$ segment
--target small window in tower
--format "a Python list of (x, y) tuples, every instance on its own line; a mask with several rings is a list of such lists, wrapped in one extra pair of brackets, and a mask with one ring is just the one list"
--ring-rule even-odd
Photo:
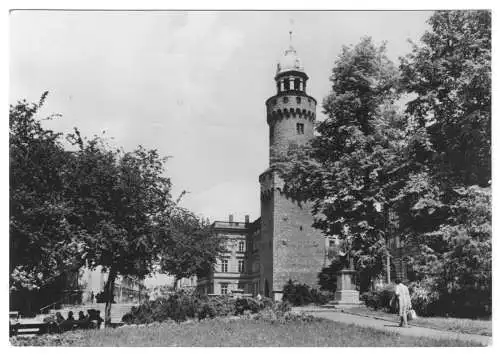
[(277, 100), (275, 98), (274, 100), (273, 98), (272, 103), (273, 106), (277, 104)]
[(295, 82), (294, 87), (297, 90), (301, 90), (300, 81), (301, 80), (297, 78), (293, 81)]
[(289, 100), (288, 97), (285, 96), (283, 99), (284, 104), (285, 103), (288, 103)]
[(301, 97), (296, 97), (296, 100), (297, 104), (301, 104)]
[(284, 83), (285, 87), (285, 91), (291, 90), (290, 89), (290, 82), (287, 80), (285, 80)]
[(302, 123), (298, 123), (296, 124), (297, 134), (302, 135), (300, 134), (304, 134), (304, 124)]

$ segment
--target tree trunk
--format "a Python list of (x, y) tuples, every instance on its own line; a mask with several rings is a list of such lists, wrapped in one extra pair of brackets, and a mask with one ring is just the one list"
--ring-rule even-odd
[(117, 272), (115, 268), (111, 267), (106, 284), (104, 288), (105, 302), (105, 316), (104, 320), (105, 322), (105, 326), (111, 326), (111, 306), (113, 301), (114, 295), (115, 279), (116, 281)]
[(176, 277), (174, 279), (174, 291), (177, 291), (177, 286), (180, 279)]

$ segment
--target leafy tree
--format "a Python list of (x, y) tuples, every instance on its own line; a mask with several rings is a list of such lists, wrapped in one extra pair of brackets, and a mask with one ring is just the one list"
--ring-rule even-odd
[(415, 237), (412, 242), (419, 244), (421, 254), (411, 257), (412, 266), (418, 280), (424, 280), (439, 297), (440, 313), (446, 312), (464, 316), (477, 316), (491, 313), (492, 271), (491, 238), (492, 234), (491, 221), (491, 189), (474, 186), (465, 189), (456, 190), (456, 199), (449, 205), (450, 213), (448, 218), (435, 231)]
[(282, 160), (278, 167), (285, 180), (285, 191), (294, 198), (313, 201), (314, 226), (329, 236), (336, 235), (347, 244), (345, 249), (354, 260), (357, 269), (368, 278), (362, 289), (367, 287), (371, 277), (378, 275), (382, 269), (385, 250), (386, 207), (392, 195), (396, 194), (404, 182), (401, 172), (406, 167), (403, 158), (407, 123), (406, 118), (399, 113), (393, 102), (398, 98), (396, 88), (398, 81), (398, 72), (386, 55), (384, 46), (375, 46), (370, 38), (364, 38), (355, 47), (344, 47), (335, 64), (331, 78), (332, 92), (323, 102), (326, 119), (317, 125), (318, 136), (313, 139), (310, 147), (291, 150), (290, 155)]
[(216, 258), (223, 250), (222, 238), (216, 236), (208, 223), (198, 218), (192, 212), (177, 206), (172, 212), (169, 218), (168, 224), (164, 224), (161, 231), (162, 239), (162, 247), (160, 255), (160, 268), (164, 273), (172, 274), (175, 278), (174, 288), (177, 284), (177, 281), (183, 278), (188, 278), (192, 276), (204, 276), (208, 274), (211, 268), (216, 262)]
[(421, 253), (413, 259), (413, 267), (418, 279), (425, 276), (433, 291), (439, 293), (442, 310), (455, 313), (468, 311), (476, 313), (491, 302), (491, 208), (488, 190), (481, 189), (491, 183), (491, 13), (487, 11), (437, 11), (429, 20), (432, 30), (424, 34), (421, 46), (414, 45), (413, 52), (401, 60), (403, 89), (415, 96), (407, 105), (407, 112), (414, 121), (420, 140), (408, 160), (421, 166), (410, 175), (408, 182), (393, 200), (400, 214), (401, 232), (406, 241), (419, 247)]
[(171, 184), (169, 179), (163, 176), (165, 159), (160, 157), (156, 150), (147, 150), (141, 147), (131, 152), (125, 152), (108, 148), (103, 140), (96, 138), (85, 142), (77, 131), (69, 138), (80, 147), (74, 154), (72, 171), (74, 184), (70, 187), (70, 194), (73, 198), (75, 210), (74, 223), (87, 233), (82, 238), (84, 258), (91, 269), (101, 265), (109, 273), (104, 289), (106, 305), (105, 312), (105, 323), (110, 324), (110, 314), (116, 278), (118, 274), (125, 276), (134, 276), (142, 278), (151, 272), (160, 246), (158, 231), (175, 204), (170, 197)]
[[(21, 290), (36, 291), (56, 281), (66, 271), (79, 267), (81, 263), (77, 258), (82, 248), (79, 240), (81, 233), (68, 219), (73, 213), (74, 208), (67, 195), (67, 188), (70, 184), (69, 165), (72, 156), (63, 147), (60, 140), (61, 134), (42, 128), (41, 120), (37, 115), (49, 92), (45, 92), (38, 103), (29, 103), (25, 100), (10, 106), (9, 118), (10, 186), (10, 260), (9, 269), (11, 290), (19, 291)], [(51, 120), (58, 116), (51, 116), (43, 120)]]
[(207, 223), (197, 219), (192, 213), (179, 207), (170, 197), (171, 182), (164, 174), (165, 158), (161, 158), (155, 150), (147, 150), (141, 147), (131, 152), (110, 148), (99, 136), (89, 140), (82, 138), (78, 130), (66, 137), (76, 151), (65, 150), (61, 141), (62, 134), (44, 129), (36, 115), (47, 96), (45, 92), (38, 104), (29, 104), (23, 101), (10, 108), (10, 251), (10, 289), (32, 291), (44, 286), (61, 288), (66, 285), (65, 274), (77, 270), (85, 264), (91, 269), (100, 266), (108, 273), (103, 295), (106, 303), (105, 320), (109, 324), (115, 281), (118, 275), (142, 278), (153, 271), (160, 259), (164, 268), (180, 277), (189, 276), (209, 269), (214, 260), (218, 246)]
[(407, 111), (421, 127), (426, 127), (435, 152), (432, 164), (433, 175), (439, 180), (448, 185), (477, 185), (486, 186), (491, 178), (491, 12), (482, 10), (473, 11), (437, 11), (429, 20), (432, 30), (423, 34), (421, 46), (414, 45), (412, 53), (403, 58), (401, 65), (403, 87), (408, 92), (416, 95), (407, 105)]

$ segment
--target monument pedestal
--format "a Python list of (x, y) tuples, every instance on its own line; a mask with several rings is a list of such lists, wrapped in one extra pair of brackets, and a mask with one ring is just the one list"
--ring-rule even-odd
[(337, 288), (335, 294), (335, 300), (329, 303), (337, 307), (351, 307), (359, 305), (363, 303), (359, 300), (359, 291), (357, 291), (354, 282), (354, 278), (356, 271), (352, 269), (343, 269), (337, 273)]

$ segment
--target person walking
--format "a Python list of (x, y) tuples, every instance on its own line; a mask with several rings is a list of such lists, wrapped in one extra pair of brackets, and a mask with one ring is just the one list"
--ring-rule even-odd
[(396, 285), (395, 292), (396, 297), (398, 300), (400, 321), (399, 326), (402, 327), (408, 327), (408, 314), (412, 307), (411, 304), (411, 300), (408, 288), (407, 286), (403, 284), (398, 277), (395, 281)]

